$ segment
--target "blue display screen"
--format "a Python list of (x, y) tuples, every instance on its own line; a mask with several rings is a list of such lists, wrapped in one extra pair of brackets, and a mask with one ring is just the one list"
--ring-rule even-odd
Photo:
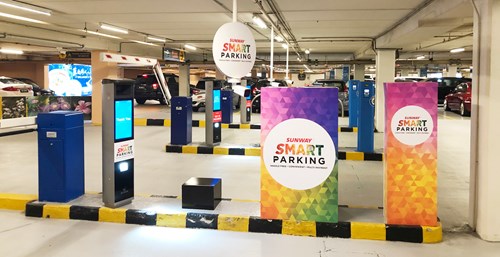
[(221, 110), (221, 91), (219, 90), (213, 90), (213, 110), (216, 111)]
[[(248, 100), (252, 100), (251, 97), (252, 94), (250, 94), (245, 98)], [(248, 85), (245, 87), (249, 90), (251, 90), (251, 86), (249, 85)]]
[(129, 139), (133, 137), (133, 104), (132, 100), (116, 100), (115, 103), (115, 140)]

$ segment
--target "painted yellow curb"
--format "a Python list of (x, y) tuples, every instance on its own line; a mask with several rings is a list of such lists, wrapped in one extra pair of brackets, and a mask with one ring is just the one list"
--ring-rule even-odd
[(350, 160), (363, 161), (364, 159), (364, 153), (360, 152), (346, 152), (346, 160)]
[(164, 120), (164, 122), (163, 126), (168, 127), (172, 126), (171, 125), (171, 120)]
[(282, 227), (282, 234), (300, 236), (307, 236), (316, 237), (316, 223), (312, 221), (301, 221), (283, 220)]
[(137, 126), (147, 126), (147, 119), (145, 118), (134, 118), (134, 125)]
[(221, 127), (226, 129), (229, 128), (229, 124), (222, 124), (222, 126)]
[(125, 223), (126, 221), (126, 209), (120, 209), (122, 208), (117, 209), (113, 209), (105, 207), (101, 207), (100, 209), (99, 207), (99, 221), (104, 222)]
[(57, 219), (69, 219), (70, 217), (70, 209), (71, 205), (61, 205), (47, 204), (43, 206), (43, 212), (42, 217), (46, 218)]
[(250, 129), (251, 128), (251, 124), (240, 124), (240, 129)]
[(176, 228), (185, 228), (186, 226), (186, 215), (185, 213), (183, 214), (157, 214), (157, 223), (156, 221), (157, 226), (171, 227)]
[(261, 154), (261, 149), (259, 148), (245, 148), (245, 155), (248, 156), (260, 156)]
[(439, 222), (437, 227), (434, 227), (422, 226), (423, 238), (423, 243), (437, 243), (442, 242), (443, 236), (441, 222), (440, 224)]
[(217, 155), (229, 155), (229, 150), (228, 148), (218, 147), (214, 147), (213, 153)]
[(37, 200), (37, 196), (28, 194), (25, 195), (21, 194), (17, 194), (4, 193), (0, 194), (0, 209), (15, 210), (23, 211), (24, 210), (27, 203), (32, 201)]
[(236, 231), (241, 232), (248, 232), (249, 224), (249, 217), (244, 217), (229, 215), (225, 215), (219, 214), (218, 219), (218, 230)]
[(385, 224), (371, 223), (351, 222), (351, 238), (356, 239), (360, 239), (381, 240), (386, 240), (386, 233)]
[(196, 146), (182, 146), (182, 153), (193, 154), (197, 154), (197, 151), (198, 147)]
[(199, 126), (200, 128), (204, 128), (206, 125), (206, 121), (204, 120), (200, 120), (199, 122)]

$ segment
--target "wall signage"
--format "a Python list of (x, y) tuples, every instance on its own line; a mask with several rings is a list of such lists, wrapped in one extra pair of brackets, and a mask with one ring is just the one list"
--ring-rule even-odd
[[(338, 88), (290, 88), (266, 87), (261, 90), (261, 144), (263, 148), (261, 155), (261, 217), (268, 219), (288, 219), (333, 222), (338, 222), (338, 184), (337, 180), (338, 168), (337, 159), (338, 131)], [(329, 104), (332, 108), (316, 108), (323, 104)]]
[(219, 70), (229, 77), (234, 78), (239, 78), (243, 77), (250, 72), (254, 65), (256, 54), (256, 47), (253, 35), (246, 25), (239, 23), (226, 23), (220, 27), (214, 36), (212, 50), (213, 58)]
[(385, 164), (385, 208), (386, 224), (436, 226), (437, 222), (437, 83), (405, 83), (385, 83), (386, 125), (384, 154)]

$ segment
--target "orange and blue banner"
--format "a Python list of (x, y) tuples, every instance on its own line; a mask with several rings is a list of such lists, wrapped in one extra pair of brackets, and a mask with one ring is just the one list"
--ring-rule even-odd
[(438, 221), (437, 212), (437, 146), (438, 142), (437, 97), (437, 83), (430, 82), (420, 83), (404, 83), (385, 83), (385, 145), (384, 149), (385, 159), (384, 167), (385, 173), (384, 189), (385, 196), (384, 209), (387, 224), (436, 226)]

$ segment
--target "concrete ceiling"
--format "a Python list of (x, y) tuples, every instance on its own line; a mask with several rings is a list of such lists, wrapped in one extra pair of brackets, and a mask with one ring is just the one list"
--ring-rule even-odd
[[(251, 27), (257, 42), (257, 54), (263, 59), (268, 59), (270, 30), (258, 28), (252, 21), (252, 16), (259, 16), (269, 24), (273, 22), (279, 28), (280, 33), (295, 46), (291, 51), (292, 61), (299, 57), (328, 62), (339, 62), (351, 60), (371, 60), (375, 57), (374, 48), (398, 48), (402, 59), (413, 59), (419, 55), (433, 56), (434, 60), (463, 59), (470, 60), (472, 46), (472, 7), (469, 0), (385, 0), (381, 1), (365, 0), (316, 0), (312, 1), (294, 0), (238, 0), (238, 20)], [(138, 55), (160, 58), (162, 42), (156, 46), (146, 46), (131, 42), (130, 40), (147, 41), (146, 35), (167, 38), (167, 47), (182, 48), (187, 43), (199, 47), (197, 51), (188, 51), (188, 58), (201, 61), (205, 55), (211, 57), (210, 50), (213, 37), (219, 26), (231, 21), (232, 0), (84, 0), (25, 0), (19, 1), (52, 10), (51, 17), (10, 8), (0, 5), (0, 13), (17, 15), (46, 22), (41, 24), (0, 17), (0, 47), (22, 49), (34, 58), (56, 54), (60, 51), (76, 49), (88, 50), (103, 49)], [(99, 28), (101, 22), (129, 29), (128, 35), (106, 31)], [(84, 33), (83, 29), (119, 36), (119, 40)], [(468, 51), (458, 55), (449, 54), (449, 50), (456, 47), (465, 47)], [(276, 49), (276, 59), (284, 61), (285, 50), (278, 45)], [(312, 50), (310, 57), (303, 54), (306, 49)], [(12, 56), (0, 55), (1, 60)]]

